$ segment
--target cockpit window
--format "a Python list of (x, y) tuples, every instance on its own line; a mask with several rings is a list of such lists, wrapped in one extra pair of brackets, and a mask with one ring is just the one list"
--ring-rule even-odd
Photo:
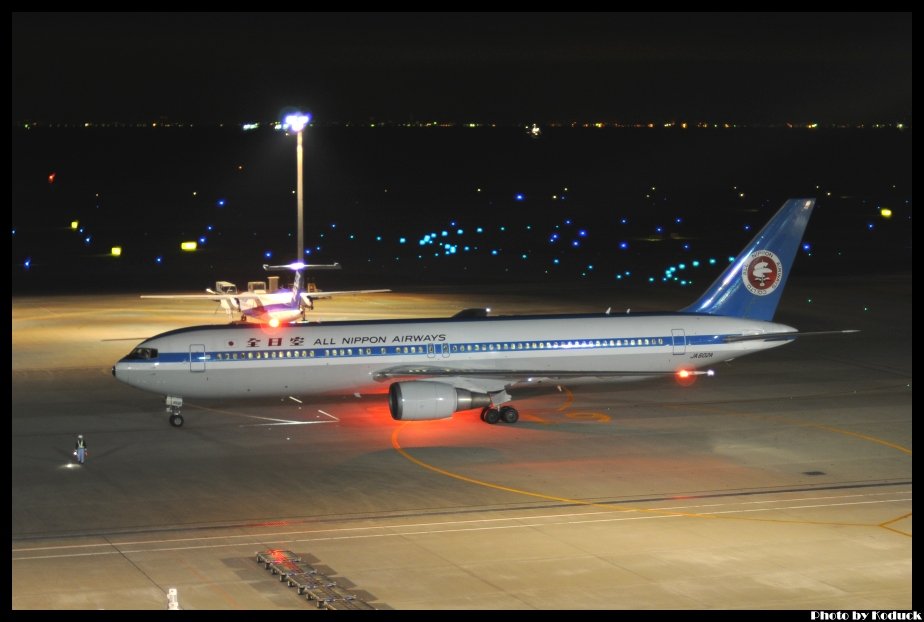
[(158, 356), (158, 350), (155, 348), (150, 348), (140, 347), (135, 349), (125, 358), (129, 360), (143, 360), (156, 359)]

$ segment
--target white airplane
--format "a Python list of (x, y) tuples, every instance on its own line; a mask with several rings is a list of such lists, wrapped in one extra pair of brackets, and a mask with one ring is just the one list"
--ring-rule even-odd
[(705, 367), (784, 344), (806, 334), (772, 320), (814, 203), (814, 199), (790, 199), (695, 303), (678, 312), (660, 313), (489, 317), (468, 311), (451, 318), (336, 322), (288, 325), (273, 329), (248, 325), (206, 326), (177, 329), (145, 340), (112, 368), (117, 380), (165, 396), (171, 425), (182, 426), (181, 406), (184, 398), (222, 398), (387, 392), (391, 416), (397, 420), (427, 420), (448, 418), (458, 411), (481, 408), (481, 418), (488, 423), (516, 423), (519, 412), (509, 404), (511, 388), (541, 384), (556, 385), (639, 380), (653, 377), (712, 375)]
[(294, 263), (280, 266), (263, 265), (265, 270), (291, 270), (294, 274), (294, 281), (291, 288), (278, 288), (278, 277), (270, 277), (270, 288), (263, 282), (252, 283), (247, 292), (238, 292), (235, 284), (224, 281), (217, 281), (215, 290), (207, 289), (208, 294), (164, 295), (141, 295), (143, 299), (209, 300), (219, 302), (222, 308), (231, 316), (236, 313), (240, 314), (240, 321), (250, 320), (275, 327), (281, 324), (305, 319), (305, 312), (314, 309), (314, 300), (336, 296), (389, 292), (388, 289), (354, 290), (344, 291), (320, 291), (305, 285), (304, 270), (340, 269), (340, 264), (315, 264)]

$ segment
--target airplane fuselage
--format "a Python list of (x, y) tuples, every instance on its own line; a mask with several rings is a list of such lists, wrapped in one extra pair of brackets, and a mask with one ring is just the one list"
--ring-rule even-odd
[(297, 293), (290, 290), (280, 290), (276, 292), (259, 294), (259, 298), (253, 299), (244, 298), (239, 301), (241, 314), (246, 317), (261, 323), (269, 323), (274, 320), (281, 324), (295, 321), (301, 318), (303, 313)]
[[(133, 353), (119, 361), (113, 370), (119, 380), (142, 389), (165, 395), (194, 398), (230, 398), (309, 394), (385, 393), (390, 383), (380, 374), (395, 367), (422, 366), (464, 370), (489, 369), (497, 378), (510, 369), (509, 381), (498, 380), (499, 386), (555, 380), (555, 371), (589, 372), (586, 376), (568, 378), (568, 384), (615, 381), (613, 377), (594, 376), (593, 372), (632, 372), (637, 374), (615, 380), (633, 380), (650, 371), (654, 375), (704, 367), (780, 345), (786, 341), (750, 341), (725, 343), (726, 336), (796, 331), (782, 324), (740, 318), (677, 313), (671, 314), (548, 316), (342, 322), (285, 325), (275, 328), (251, 325), (207, 326), (178, 329), (144, 341), (136, 351), (156, 355), (144, 359)], [(523, 380), (521, 370), (548, 371), (548, 377), (538, 372)]]

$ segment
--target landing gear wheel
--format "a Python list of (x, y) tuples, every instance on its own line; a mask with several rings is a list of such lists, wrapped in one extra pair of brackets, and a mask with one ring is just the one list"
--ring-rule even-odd
[(491, 409), (488, 407), (484, 407), (486, 408), (483, 408), (480, 414), (480, 417), (482, 421), (486, 421), (486, 413)]
[(181, 427), (184, 422), (182, 415), (178, 414), (171, 414), (170, 417), (170, 424), (175, 427)]
[(493, 425), (498, 423), (500, 419), (500, 412), (492, 407), (484, 412), (483, 418), (486, 423)]
[(514, 408), (509, 406), (505, 406), (500, 409), (499, 414), (502, 421), (508, 424), (513, 424), (517, 422), (519, 418), (519, 412)]

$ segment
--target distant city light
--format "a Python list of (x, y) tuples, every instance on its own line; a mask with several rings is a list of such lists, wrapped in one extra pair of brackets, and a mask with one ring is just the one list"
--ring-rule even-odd
[(32, 262), (31, 257), (27, 258), (26, 258), (23, 264), (23, 267), (27, 270), (31, 268), (31, 264)]
[(217, 202), (217, 206), (220, 207), (224, 207), (226, 203), (225, 199), (219, 199)]
[(77, 220), (72, 220), (70, 224), (70, 228), (73, 230), (77, 230), (79, 227), (79, 221)]
[(111, 254), (113, 257), (117, 257), (121, 256), (122, 252), (122, 247), (120, 246), (114, 246), (112, 247), (111, 248)]
[(157, 256), (156, 258), (155, 256), (155, 261), (157, 264), (161, 264), (163, 261), (163, 257), (161, 256)]
[(521, 193), (517, 193), (515, 196), (515, 200), (518, 201), (524, 201), (525, 199), (525, 195)]
[(880, 214), (883, 218), (888, 219), (892, 217), (893, 213), (891, 209), (889, 208), (881, 208), (880, 210)]
[(181, 243), (180, 247), (182, 251), (192, 252), (197, 249), (197, 241), (186, 241)]

